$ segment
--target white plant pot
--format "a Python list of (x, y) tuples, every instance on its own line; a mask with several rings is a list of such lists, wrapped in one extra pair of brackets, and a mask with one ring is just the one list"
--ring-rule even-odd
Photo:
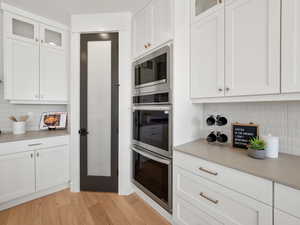
[(26, 122), (13, 122), (13, 134), (17, 135), (21, 134), (25, 134), (26, 132)]

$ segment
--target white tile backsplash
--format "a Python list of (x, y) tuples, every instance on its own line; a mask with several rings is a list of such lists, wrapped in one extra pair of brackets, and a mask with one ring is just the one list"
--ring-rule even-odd
[(211, 127), (205, 126), (202, 133), (206, 135), (208, 134), (210, 130), (219, 130), (224, 132), (229, 135), (231, 141), (231, 123), (237, 122), (244, 123), (252, 122), (258, 124), (260, 135), (266, 135), (271, 134), (280, 137), (280, 152), (292, 154), (296, 155), (300, 155), (300, 102), (262, 102), (260, 103), (236, 103), (204, 104), (204, 125), (206, 118), (210, 115), (219, 115), (217, 114), (225, 115), (229, 120), (229, 124), (224, 127)]
[[(39, 130), (39, 124), (41, 113), (49, 111), (67, 111), (67, 105), (14, 105), (9, 103), (8, 101), (4, 100), (4, 86), (3, 81), (0, 85), (0, 131), (11, 131), (12, 124), (8, 119), (9, 116), (13, 115), (17, 116), (30, 114), (30, 118), (27, 124), (27, 130)], [(2, 50), (2, 16), (0, 10), (0, 80), (4, 81), (3, 80), (3, 74), (2, 55), (3, 51)]]

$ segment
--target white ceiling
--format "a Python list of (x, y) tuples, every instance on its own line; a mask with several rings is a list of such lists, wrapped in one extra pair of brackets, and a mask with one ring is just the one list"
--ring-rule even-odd
[(50, 18), (50, 19), (54, 19), (62, 23), (69, 24), (71, 14), (86, 14), (91, 13), (114, 12), (121, 12), (126, 11), (135, 12), (139, 9), (146, 5), (149, 0), (2, 0), (2, 1), (15, 6), (39, 15)]

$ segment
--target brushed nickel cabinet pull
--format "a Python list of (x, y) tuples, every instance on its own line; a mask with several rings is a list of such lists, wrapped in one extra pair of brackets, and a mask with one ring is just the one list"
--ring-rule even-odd
[(200, 194), (201, 197), (215, 204), (218, 204), (220, 202), (217, 200), (215, 200), (207, 196), (202, 192)]
[(42, 143), (37, 143), (33, 144), (29, 144), (28, 146), (30, 147), (42, 145)]
[(201, 167), (198, 169), (209, 174), (216, 176), (219, 174), (216, 172), (211, 171), (206, 169), (202, 167)]

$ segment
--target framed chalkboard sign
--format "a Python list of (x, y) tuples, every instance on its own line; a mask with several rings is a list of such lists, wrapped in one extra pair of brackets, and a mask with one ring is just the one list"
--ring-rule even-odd
[(232, 143), (233, 147), (247, 149), (247, 145), (249, 144), (249, 140), (254, 137), (259, 137), (259, 132), (258, 125), (250, 123), (251, 124), (245, 124), (235, 123), (233, 124), (232, 125)]

